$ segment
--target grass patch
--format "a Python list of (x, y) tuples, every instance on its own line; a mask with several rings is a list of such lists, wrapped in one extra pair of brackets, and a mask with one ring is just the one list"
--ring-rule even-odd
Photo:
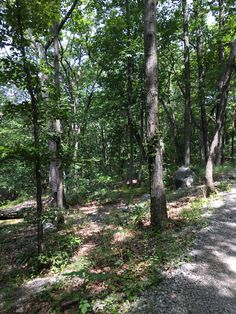
[(181, 212), (181, 216), (186, 222), (191, 223), (199, 223), (203, 220), (202, 215), (202, 209), (207, 206), (207, 205), (210, 201), (209, 199), (205, 198), (201, 198), (194, 200), (190, 205)]
[(236, 163), (235, 162), (231, 163), (233, 162), (225, 162), (224, 164), (220, 165), (218, 165), (214, 166), (214, 176), (227, 175), (232, 172), (235, 172)]
[(221, 181), (219, 185), (217, 187), (219, 191), (228, 191), (232, 189), (233, 185), (231, 181), (227, 180), (225, 181)]

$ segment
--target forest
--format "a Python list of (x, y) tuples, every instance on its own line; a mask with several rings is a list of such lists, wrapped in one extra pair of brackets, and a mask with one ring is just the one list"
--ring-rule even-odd
[[(170, 269), (185, 259), (196, 229), (202, 228), (206, 222), (201, 217), (201, 208), (216, 196), (219, 190), (229, 188), (231, 178), (235, 180), (236, 96), (235, 58), (236, 54), (236, 6), (234, 0), (53, 0), (2, 0), (0, 6), (0, 223), (1, 264), (5, 265), (1, 275), (2, 298), (5, 299), (4, 311), (11, 313), (17, 289), (31, 278), (65, 275), (67, 284), (57, 278), (50, 290), (41, 291), (39, 296), (30, 297), (21, 313), (125, 313), (127, 307), (141, 292), (162, 280), (161, 269)], [(189, 174), (179, 180), (178, 175), (181, 171)], [(186, 235), (185, 231), (190, 225), (192, 230)]]

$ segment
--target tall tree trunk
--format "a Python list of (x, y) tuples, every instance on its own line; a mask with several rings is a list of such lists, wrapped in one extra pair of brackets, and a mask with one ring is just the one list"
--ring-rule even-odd
[(42, 196), (42, 182), (41, 167), (40, 144), (39, 137), (40, 139), (39, 118), (37, 100), (32, 82), (33, 81), (32, 76), (27, 59), (26, 54), (24, 33), (22, 25), (22, 9), (19, 1), (16, 1), (17, 13), (18, 24), (18, 28), (20, 39), (20, 49), (23, 61), (23, 66), (25, 75), (25, 79), (27, 90), (30, 96), (31, 102), (31, 111), (33, 127), (34, 142), (35, 156), (35, 169), (36, 191), (37, 214), (38, 236), (38, 254), (42, 253), (44, 248), (43, 239), (43, 230), (42, 215), (43, 211)]
[(218, 58), (221, 63), (224, 59), (224, 48), (222, 38), (222, 33), (225, 21), (224, 1), (225, 0), (218, 0), (218, 7), (219, 11), (218, 24), (219, 33), (220, 37), (218, 47)]
[(203, 44), (202, 40), (203, 32), (203, 24), (205, 20), (202, 15), (206, 13), (201, 13), (202, 7), (203, 5), (202, 0), (195, 0), (194, 3), (195, 14), (197, 22), (197, 27), (196, 50), (197, 54), (198, 76), (198, 97), (199, 105), (201, 113), (201, 135), (203, 147), (204, 155), (204, 159), (206, 163), (207, 160), (209, 147), (208, 138), (208, 130), (205, 103), (204, 81), (205, 73), (203, 63)]
[(51, 183), (56, 203), (57, 207), (61, 209), (64, 207), (63, 198), (64, 194), (63, 189), (63, 173), (61, 156), (61, 138), (62, 130), (60, 116), (60, 77), (59, 54), (59, 50), (58, 27), (58, 23), (54, 22), (53, 30), (54, 32), (54, 38), (53, 42), (54, 52), (54, 84), (55, 88), (56, 118), (55, 122), (53, 124), (53, 128), (55, 133), (49, 144), (49, 148), (51, 152), (52, 159), (50, 165)]
[[(143, 176), (143, 158), (142, 149), (142, 145), (140, 145), (139, 158), (139, 164), (138, 175), (138, 179), (140, 183), (141, 184), (142, 184)], [(143, 131), (144, 125), (143, 127), (144, 114), (143, 101), (140, 110), (140, 137), (142, 142), (144, 137)]]
[(162, 150), (163, 150), (159, 127), (158, 116), (158, 105), (157, 70), (158, 72), (157, 63), (157, 53), (156, 30), (156, 0), (145, 0), (144, 23), (144, 38), (145, 60), (145, 71), (146, 105), (148, 114), (147, 117), (147, 132), (148, 158), (150, 179), (151, 209), (151, 226), (155, 229), (159, 228), (165, 224), (167, 220), (166, 200), (163, 179)]
[(127, 30), (127, 46), (128, 50), (127, 65), (127, 113), (128, 124), (129, 136), (129, 151), (130, 149), (129, 158), (129, 173), (128, 178), (130, 185), (132, 185), (133, 177), (133, 171), (134, 155), (133, 134), (133, 128), (130, 117), (131, 113), (130, 112), (132, 104), (133, 89), (132, 78), (132, 58), (130, 55), (130, 43), (131, 39), (130, 26), (130, 9), (129, 0), (125, 0), (126, 21)]
[(230, 53), (228, 61), (226, 65), (224, 73), (222, 75), (220, 82), (221, 89), (219, 97), (218, 110), (216, 125), (213, 138), (211, 143), (208, 157), (206, 165), (205, 175), (207, 191), (207, 195), (210, 195), (215, 189), (213, 179), (213, 164), (214, 158), (219, 142), (220, 137), (220, 133), (224, 123), (225, 112), (227, 104), (228, 92), (231, 78), (233, 69), (235, 65), (236, 47), (236, 39), (232, 44)]
[(186, 0), (182, 0), (183, 22), (184, 47), (184, 77), (185, 81), (184, 102), (184, 165), (189, 167), (190, 163), (190, 142), (191, 122), (191, 114), (190, 91), (190, 64), (189, 41), (189, 32), (188, 28), (189, 20), (189, 12), (188, 1)]
[[(219, 41), (218, 46), (218, 54), (219, 66), (222, 67), (224, 62), (224, 48), (222, 40), (222, 33), (224, 25), (225, 16), (224, 7), (224, 0), (218, 0), (218, 8), (219, 12), (218, 21)], [(217, 165), (218, 165), (222, 164), (223, 160), (223, 131), (221, 128), (219, 135), (219, 142), (217, 148), (215, 161)], [(220, 109), (219, 106), (219, 101), (216, 107), (216, 121), (217, 121)], [(221, 90), (222, 86), (222, 82), (220, 79), (219, 84), (219, 91)]]
[[(68, 88), (64, 88), (69, 95), (71, 104), (71, 111), (73, 118), (71, 125), (71, 129), (69, 133), (71, 133), (71, 136), (69, 136), (70, 146), (74, 147), (73, 148), (73, 163), (72, 167), (73, 167), (71, 171), (73, 179), (73, 189), (76, 190), (77, 188), (78, 175), (77, 162), (78, 153), (79, 145), (79, 136), (81, 131), (77, 121), (77, 105), (78, 107), (77, 99), (74, 92), (74, 85), (77, 90), (78, 92), (78, 87), (80, 75), (78, 70), (78, 73), (75, 79), (76, 80), (75, 84), (73, 84), (73, 82), (69, 72), (70, 70), (67, 69), (62, 60), (61, 59), (61, 64), (65, 74), (65, 78), (67, 82), (68, 83), (64, 85)], [(64, 192), (65, 190), (65, 179), (64, 181)]]

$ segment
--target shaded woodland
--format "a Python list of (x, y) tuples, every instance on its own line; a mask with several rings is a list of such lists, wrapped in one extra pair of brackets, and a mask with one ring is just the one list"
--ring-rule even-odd
[[(44, 259), (48, 243), (47, 222), (52, 223), (52, 228), (66, 228), (67, 218), (73, 210), (93, 203), (105, 205), (96, 219), (103, 221), (105, 211), (119, 224), (123, 226), (130, 220), (140, 227), (136, 237), (144, 247), (149, 245), (141, 238), (147, 229), (160, 235), (161, 230), (171, 229), (174, 216), (169, 210), (166, 199), (170, 202), (169, 192), (175, 193), (175, 172), (182, 166), (192, 170), (204, 196), (209, 196), (217, 190), (214, 181), (214, 169), (223, 164), (235, 164), (236, 112), (236, 79), (235, 72), (236, 42), (236, 8), (234, 0), (178, 0), (174, 1), (134, 0), (89, 1), (85, 0), (1, 0), (0, 9), (0, 205), (6, 208), (0, 212), (0, 220), (24, 218), (37, 226), (37, 241), (33, 250), (37, 250), (37, 260), (34, 272), (38, 274), (48, 266)], [(136, 213), (132, 212), (132, 201), (143, 196), (147, 203), (138, 206)], [(80, 243), (70, 235), (65, 250), (70, 258), (72, 254), (69, 247)], [(28, 200), (28, 204), (18, 208), (11, 207), (19, 201)], [(143, 216), (143, 208), (148, 211), (148, 219)], [(120, 207), (117, 213), (113, 207), (117, 202)], [(122, 260), (127, 259), (117, 248)], [(77, 223), (83, 225), (83, 220), (80, 216)], [(113, 214), (107, 207), (111, 203)], [(120, 202), (125, 206), (123, 212)], [(162, 247), (161, 254), (166, 254)]]

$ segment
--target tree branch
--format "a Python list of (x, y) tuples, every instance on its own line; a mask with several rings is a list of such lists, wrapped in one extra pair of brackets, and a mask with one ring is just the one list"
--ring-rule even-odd
[[(57, 34), (59, 34), (65, 24), (70, 17), (78, 2), (78, 0), (74, 0), (70, 8), (63, 19), (62, 19), (57, 28)], [(53, 41), (53, 37), (51, 37), (45, 45), (44, 48), (46, 51), (49, 48)]]

